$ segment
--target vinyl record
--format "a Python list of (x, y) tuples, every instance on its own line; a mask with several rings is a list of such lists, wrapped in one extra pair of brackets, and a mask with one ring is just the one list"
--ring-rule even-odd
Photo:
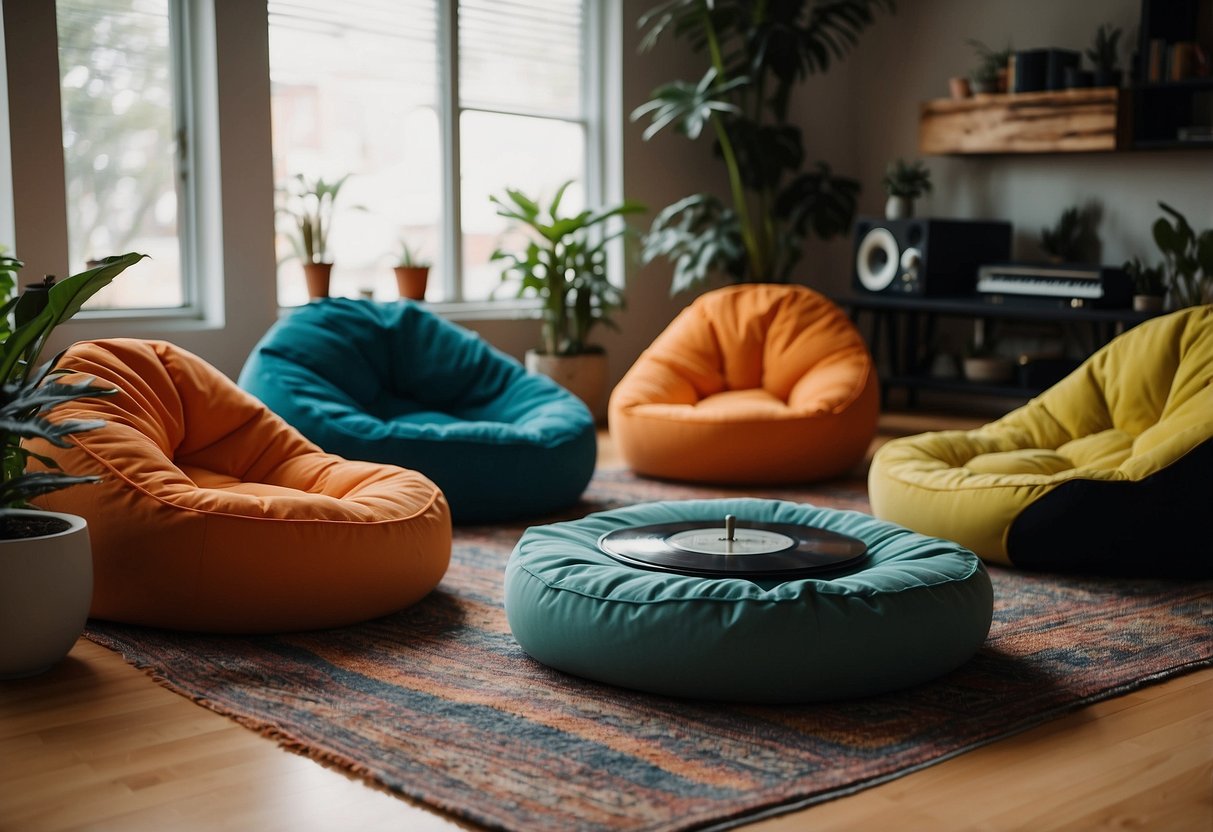
[(867, 555), (867, 547), (861, 540), (819, 528), (795, 524), (752, 522), (728, 517), (723, 520), (699, 520), (656, 524), (618, 529), (599, 537), (599, 549), (616, 560), (637, 568), (699, 576), (755, 578), (790, 578), (837, 570), (857, 562)]

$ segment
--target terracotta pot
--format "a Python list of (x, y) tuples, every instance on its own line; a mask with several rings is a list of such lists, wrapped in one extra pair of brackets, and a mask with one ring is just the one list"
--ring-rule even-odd
[(83, 631), (91, 603), (93, 580), (91, 549), (86, 521), (78, 516), (54, 512), (6, 508), (3, 514), (61, 519), (68, 524), (66, 530), (34, 537), (0, 540), (0, 680), (34, 675), (47, 670), (65, 657)]
[(428, 281), (429, 266), (413, 267), (398, 266), (394, 268), (400, 297), (413, 300), (424, 300)]
[(602, 422), (605, 418), (608, 365), (606, 352), (596, 352), (565, 356), (554, 356), (528, 350), (525, 356), (525, 364), (528, 371), (548, 376), (583, 401), (589, 409), (596, 422)]
[(957, 76), (949, 79), (949, 90), (951, 98), (957, 100), (966, 99), (972, 95), (972, 91), (969, 79), (963, 76)]
[(330, 293), (331, 272), (333, 267), (333, 263), (305, 263), (303, 267), (308, 291), (309, 299), (328, 298)]

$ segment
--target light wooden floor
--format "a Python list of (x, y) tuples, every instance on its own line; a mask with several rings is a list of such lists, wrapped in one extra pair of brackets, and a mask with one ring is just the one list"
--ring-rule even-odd
[[(463, 828), (452, 820), (331, 771), (170, 692), (104, 649), (82, 639), (62, 665), (38, 678), (0, 684), (0, 830), (7, 832), (51, 830), (240, 830), (308, 832), (312, 830), (450, 830)], [(1213, 668), (1094, 705), (1071, 715), (859, 794), (746, 827), (754, 832), (805, 830), (1094, 829), (1213, 830)], [(908, 416), (882, 419), (883, 435), (968, 425)], [(618, 458), (604, 435), (601, 464), (612, 465)]]

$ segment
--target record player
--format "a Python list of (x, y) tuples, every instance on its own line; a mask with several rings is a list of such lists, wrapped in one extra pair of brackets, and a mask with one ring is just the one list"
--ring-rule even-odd
[(696, 520), (619, 528), (602, 535), (598, 542), (599, 548), (614, 560), (637, 568), (705, 577), (739, 577), (755, 579), (791, 579), (839, 569), (860, 562), (867, 554), (867, 545), (855, 538), (811, 526), (787, 523), (770, 523), (741, 520), (730, 514), (721, 521)]

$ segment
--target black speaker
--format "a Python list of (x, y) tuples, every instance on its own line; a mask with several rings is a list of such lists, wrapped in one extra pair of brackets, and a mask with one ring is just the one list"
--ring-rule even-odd
[(855, 225), (853, 286), (859, 292), (917, 295), (969, 295), (975, 293), (977, 269), (980, 265), (1010, 259), (1012, 224), (1002, 221), (911, 218), (893, 220), (861, 217)]

